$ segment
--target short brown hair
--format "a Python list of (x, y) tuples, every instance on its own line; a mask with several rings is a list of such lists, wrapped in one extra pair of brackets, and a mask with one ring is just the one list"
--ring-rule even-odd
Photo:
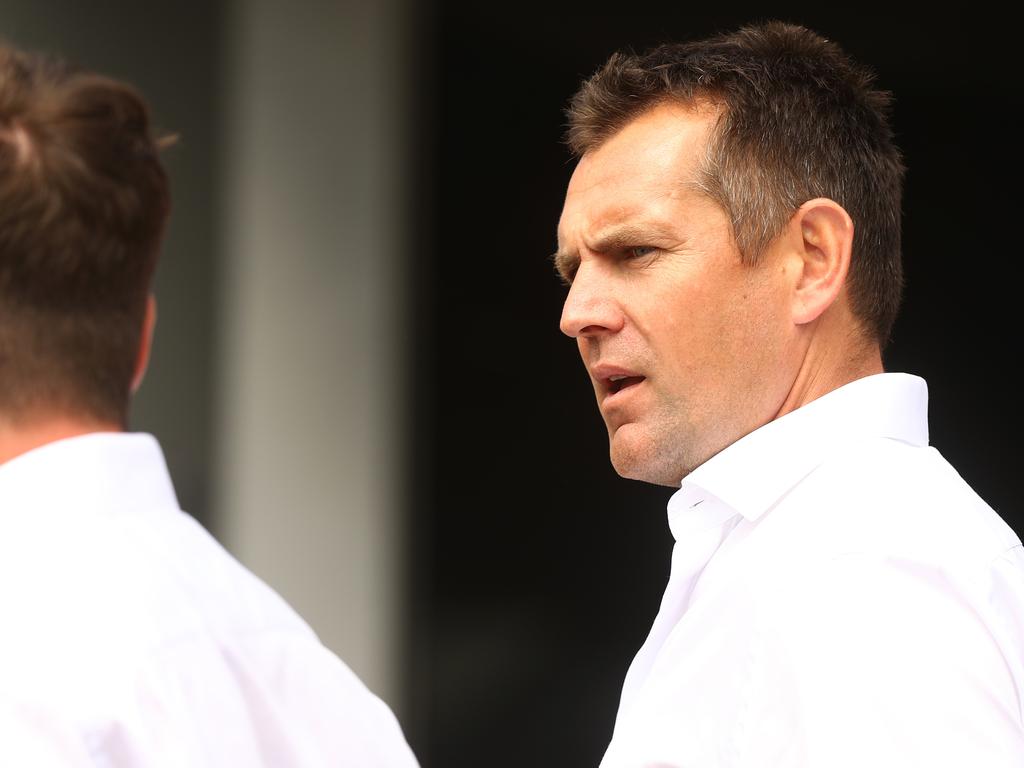
[(722, 111), (709, 142), (699, 184), (730, 216), (737, 245), (748, 262), (755, 262), (801, 204), (818, 196), (833, 199), (845, 208), (856, 224), (849, 284), (853, 312), (880, 344), (887, 343), (903, 292), (900, 230), (903, 165), (889, 122), (891, 94), (873, 88), (874, 74), (853, 62), (837, 45), (802, 27), (772, 21), (702, 41), (660, 46), (642, 55), (616, 53), (584, 84), (569, 103), (567, 143), (578, 157), (595, 148), (642, 113), (665, 101), (717, 103)]
[(0, 45), (0, 416), (13, 423), (51, 412), (125, 424), (147, 296), (170, 206), (168, 181), (158, 156), (160, 143), (151, 135), (148, 108), (132, 87), (96, 74), (74, 71), (54, 60), (21, 53)]

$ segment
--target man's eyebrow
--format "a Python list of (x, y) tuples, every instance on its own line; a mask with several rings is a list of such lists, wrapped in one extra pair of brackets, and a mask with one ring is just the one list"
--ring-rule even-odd
[[(598, 234), (590, 245), (590, 249), (596, 253), (609, 253), (636, 246), (653, 245), (667, 241), (677, 242), (680, 238), (679, 233), (671, 231), (667, 225), (655, 222), (615, 225)], [(578, 266), (579, 254), (575, 248), (559, 248), (551, 257), (557, 271), (564, 277), (571, 274), (574, 267)]]
[(597, 253), (609, 253), (636, 246), (653, 245), (670, 240), (678, 240), (678, 234), (672, 232), (668, 226), (657, 222), (642, 222), (640, 223), (615, 225), (598, 234), (590, 244), (590, 249)]

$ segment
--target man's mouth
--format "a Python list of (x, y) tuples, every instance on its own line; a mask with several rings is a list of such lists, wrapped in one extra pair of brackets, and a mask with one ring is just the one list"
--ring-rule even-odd
[(631, 386), (638, 384), (644, 380), (644, 376), (614, 375), (608, 378), (608, 384), (610, 393), (615, 394)]

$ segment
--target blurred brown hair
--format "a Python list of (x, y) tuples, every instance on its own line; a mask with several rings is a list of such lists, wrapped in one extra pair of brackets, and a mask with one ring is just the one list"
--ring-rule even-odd
[(870, 335), (884, 345), (889, 338), (903, 292), (900, 230), (903, 165), (888, 122), (892, 96), (873, 87), (873, 73), (851, 61), (837, 45), (802, 27), (772, 22), (697, 42), (660, 46), (643, 55), (616, 53), (578, 91), (569, 105), (567, 142), (578, 157), (594, 149), (642, 113), (665, 101), (716, 103), (723, 110), (711, 136), (699, 182), (703, 190), (729, 214), (738, 246), (748, 262), (755, 262), (801, 204), (816, 197), (828, 197), (843, 206), (856, 224), (848, 285), (853, 311)]
[(148, 110), (140, 95), (126, 84), (91, 73), (73, 71), (58, 62), (25, 54), (0, 45), (0, 417), (14, 424), (52, 413), (125, 424), (148, 292), (170, 206), (168, 180), (158, 157), (159, 143), (151, 134)]

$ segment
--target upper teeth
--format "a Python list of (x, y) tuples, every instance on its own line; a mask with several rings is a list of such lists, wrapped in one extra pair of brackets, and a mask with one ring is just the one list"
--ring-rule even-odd
[(620, 381), (626, 378), (628, 378), (628, 376), (624, 375), (613, 375), (611, 376), (610, 377), (610, 381), (615, 382)]

